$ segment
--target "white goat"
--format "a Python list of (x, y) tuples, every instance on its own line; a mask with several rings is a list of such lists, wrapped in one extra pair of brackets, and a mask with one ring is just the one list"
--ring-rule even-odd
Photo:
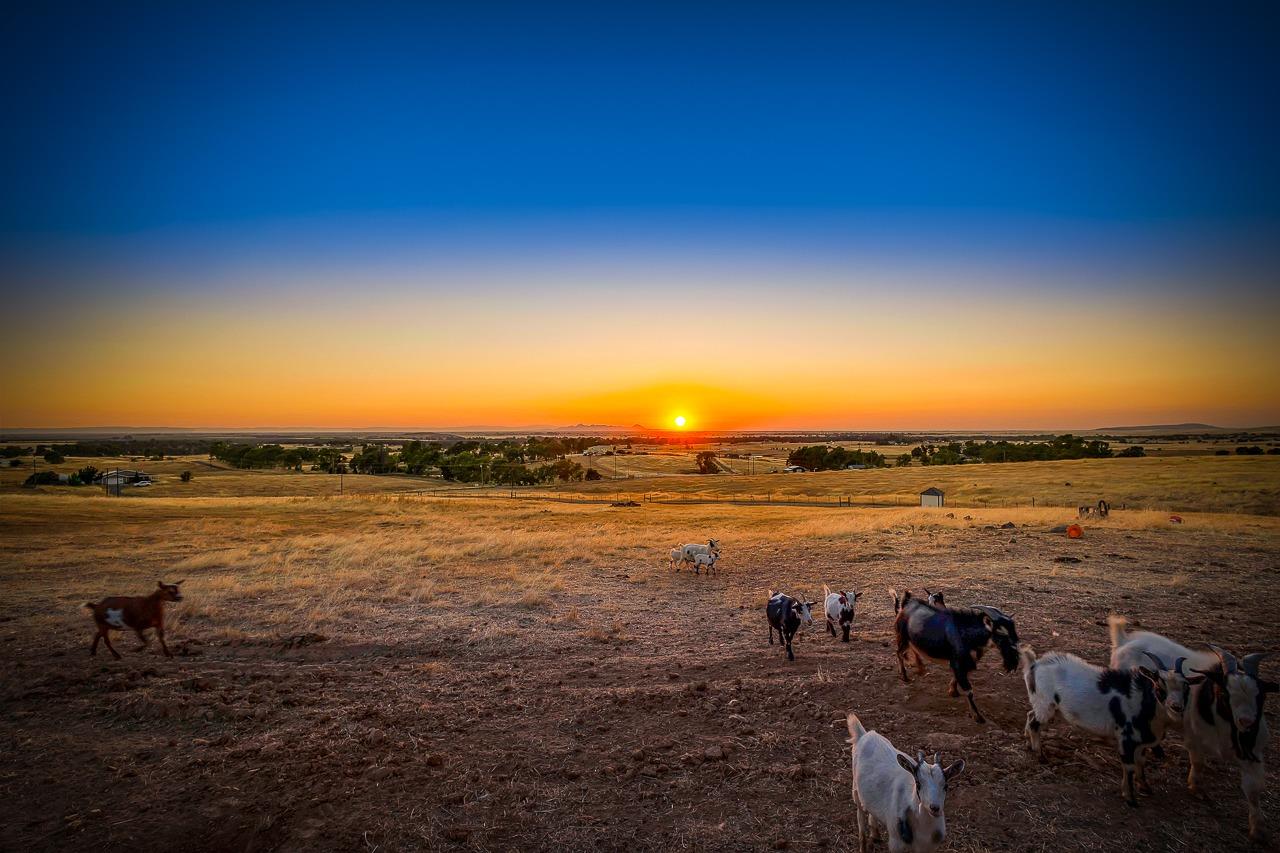
[(1239, 661), (1229, 652), (1209, 644), (1218, 659), (1216, 666), (1198, 673), (1207, 677), (1191, 687), (1191, 702), (1184, 720), (1184, 741), (1190, 760), (1188, 788), (1198, 794), (1206, 758), (1234, 759), (1241, 771), (1241, 786), (1247, 802), (1250, 839), (1263, 839), (1262, 792), (1265, 786), (1265, 757), (1269, 741), (1269, 729), (1262, 709), (1266, 695), (1280, 689), (1277, 683), (1259, 678), (1258, 665), (1266, 653), (1249, 654)]
[(700, 553), (694, 555), (692, 562), (694, 568), (695, 574), (700, 574), (703, 567), (709, 572), (714, 569), (716, 563), (719, 558), (719, 552), (713, 552), (711, 553)]
[(1137, 805), (1135, 786), (1147, 791), (1144, 770), (1147, 748), (1159, 742), (1164, 733), (1166, 717), (1161, 711), (1156, 692), (1159, 675), (1145, 666), (1133, 672), (1108, 669), (1088, 663), (1074, 655), (1055, 652), (1037, 660), (1033, 650), (1024, 644), (1021, 651), (1025, 682), (1031, 706), (1024, 731), (1033, 752), (1042, 758), (1041, 730), (1059, 712), (1073, 725), (1098, 737), (1113, 738), (1119, 750), (1122, 764), (1121, 795), (1131, 805)]
[(945, 841), (946, 831), (944, 809), (946, 784), (964, 771), (963, 759), (941, 768), (936, 753), (931, 765), (921, 751), (915, 760), (894, 748), (890, 741), (875, 731), (866, 731), (854, 713), (848, 713), (847, 722), (851, 740), (852, 796), (857, 811), (859, 851), (866, 853), (878, 832), (878, 824), (884, 824), (888, 848), (893, 853), (925, 853), (936, 849)]
[(683, 548), (672, 548), (670, 552), (669, 568), (673, 568), (677, 569), (687, 562)]
[(719, 543), (717, 539), (712, 538), (705, 544), (697, 543), (686, 544), (680, 547), (685, 556), (685, 562), (692, 562), (695, 554), (709, 554), (714, 553), (719, 555), (720, 549)]

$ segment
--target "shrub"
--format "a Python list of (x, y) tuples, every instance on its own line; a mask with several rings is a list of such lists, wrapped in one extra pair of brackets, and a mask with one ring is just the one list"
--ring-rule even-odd
[(1240, 446), (1236, 448), (1236, 454), (1241, 455), (1262, 455), (1264, 452), (1260, 446), (1255, 445), (1253, 446)]
[(26, 486), (53, 485), (59, 484), (59, 479), (56, 472), (48, 471), (41, 471), (28, 476), (22, 485)]
[(186, 483), (190, 482), (192, 479), (192, 474), (190, 471), (184, 470), (180, 475), (181, 482)]
[(603, 478), (599, 471), (593, 468), (587, 468), (585, 475), (585, 479), (589, 481), (595, 481), (602, 480)]
[(43, 455), (43, 459), (50, 464), (60, 464), (65, 462), (65, 457), (55, 449), (50, 448)]
[(1133, 445), (1127, 447), (1116, 454), (1117, 457), (1122, 458), (1132, 458), (1145, 457), (1145, 449), (1141, 446), (1137, 445)]
[(98, 469), (94, 466), (88, 465), (76, 472), (82, 484), (92, 484), (98, 475)]

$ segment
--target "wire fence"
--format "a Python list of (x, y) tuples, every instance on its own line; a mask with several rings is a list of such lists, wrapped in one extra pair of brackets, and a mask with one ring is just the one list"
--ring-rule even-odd
[[(533, 489), (455, 488), (451, 489), (421, 489), (398, 493), (445, 500), (468, 499), (500, 499), (628, 506), (649, 504), (664, 505), (725, 505), (848, 508), (905, 508), (922, 506), (917, 496), (898, 494), (874, 495), (843, 494), (811, 495), (776, 493), (752, 494), (717, 494), (697, 493), (684, 495), (667, 492), (631, 492), (623, 491), (587, 493)], [(1077, 508), (1073, 505), (1047, 503), (1034, 497), (948, 503), (936, 509), (1035, 508)], [(1113, 509), (1124, 509), (1123, 505), (1115, 505)]]

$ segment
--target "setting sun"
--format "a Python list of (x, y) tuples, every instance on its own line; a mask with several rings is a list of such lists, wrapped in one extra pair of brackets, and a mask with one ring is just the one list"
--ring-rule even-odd
[(677, 415), (674, 419), (674, 423), (677, 428), (683, 428), (686, 423), (686, 418), (682, 415)]

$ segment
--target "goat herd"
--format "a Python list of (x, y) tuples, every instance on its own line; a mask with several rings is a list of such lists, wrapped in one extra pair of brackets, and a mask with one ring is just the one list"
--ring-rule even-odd
[[(1166, 731), (1180, 727), (1190, 762), (1188, 787), (1198, 793), (1207, 758), (1234, 760), (1239, 767), (1247, 805), (1250, 838), (1261, 839), (1263, 831), (1260, 804), (1265, 778), (1264, 758), (1270, 734), (1262, 711), (1266, 694), (1278, 691), (1277, 684), (1259, 676), (1260, 652), (1239, 659), (1216, 644), (1195, 651), (1157, 633), (1128, 631), (1123, 617), (1110, 617), (1111, 658), (1107, 667), (1091, 664), (1072, 654), (1053, 652), (1039, 657), (1019, 639), (1014, 618), (992, 606), (948, 607), (941, 593), (928, 593), (927, 600), (891, 590), (895, 613), (896, 656), (902, 680), (908, 683), (907, 662), (923, 675), (925, 658), (947, 663), (951, 670), (950, 696), (964, 693), (976, 722), (984, 722), (968, 678), (989, 645), (995, 644), (1006, 672), (1022, 667), (1030, 707), (1024, 731), (1033, 752), (1040, 757), (1043, 729), (1059, 714), (1078, 729), (1115, 741), (1123, 767), (1120, 792), (1129, 805), (1137, 805), (1136, 792), (1148, 793), (1144, 762), (1149, 749), (1159, 754)], [(883, 828), (890, 851), (929, 851), (945, 840), (944, 800), (947, 783), (964, 771), (963, 759), (943, 767), (935, 754), (929, 762), (921, 751), (910, 757), (850, 713), (847, 718), (852, 744), (852, 796), (856, 805), (860, 848), (865, 852)], [(84, 605), (91, 610), (97, 631), (90, 652), (95, 655), (100, 639), (118, 660), (109, 630), (133, 630), (145, 647), (145, 630), (154, 629), (166, 656), (172, 657), (164, 639), (164, 604), (183, 600), (179, 583), (162, 583), (146, 597), (113, 597)], [(813, 625), (813, 602), (770, 591), (766, 611), (771, 646), (776, 630), (790, 660), (795, 660), (792, 641), (800, 627)], [(848, 642), (860, 593), (835, 592), (824, 586), (824, 611), (828, 632)], [(685, 545), (671, 551), (671, 562), (711, 571), (720, 557), (719, 543), (713, 539), (706, 544)]]
[[(1280, 687), (1258, 674), (1263, 652), (1238, 658), (1218, 645), (1206, 643), (1203, 650), (1190, 649), (1160, 634), (1128, 630), (1124, 617), (1109, 617), (1111, 656), (1107, 667), (1095, 665), (1069, 653), (1053, 652), (1038, 657), (1030, 646), (1020, 642), (1013, 618), (994, 606), (947, 607), (943, 594), (926, 591), (927, 599), (889, 589), (895, 612), (896, 657), (902, 680), (909, 683), (908, 662), (923, 676), (926, 658), (945, 663), (951, 668), (950, 696), (965, 695), (976, 722), (986, 722), (974, 698), (969, 677), (989, 645), (996, 645), (1006, 672), (1021, 667), (1030, 705), (1024, 731), (1032, 752), (1043, 760), (1041, 741), (1044, 728), (1058, 715), (1080, 730), (1115, 742), (1122, 762), (1121, 795), (1130, 806), (1137, 806), (1136, 792), (1151, 793), (1144, 773), (1147, 754), (1163, 755), (1162, 740), (1169, 729), (1180, 729), (1189, 760), (1188, 788), (1199, 795), (1207, 759), (1235, 760), (1247, 804), (1250, 839), (1263, 839), (1261, 804), (1269, 731), (1263, 712), (1264, 697)], [(920, 751), (913, 759), (849, 712), (847, 721), (852, 744), (852, 793), (857, 812), (860, 851), (865, 851), (883, 828), (890, 851), (933, 851), (945, 838), (944, 800), (947, 782), (963, 772), (964, 760), (941, 767), (936, 753), (930, 763)], [(802, 626), (812, 626), (814, 602), (770, 591), (766, 611), (771, 646), (777, 631), (789, 661), (795, 659), (791, 641)], [(833, 592), (824, 585), (823, 609), (828, 632), (848, 642), (860, 593)], [(687, 544), (671, 551), (671, 565), (713, 570), (721, 552), (714, 538), (706, 544)]]

